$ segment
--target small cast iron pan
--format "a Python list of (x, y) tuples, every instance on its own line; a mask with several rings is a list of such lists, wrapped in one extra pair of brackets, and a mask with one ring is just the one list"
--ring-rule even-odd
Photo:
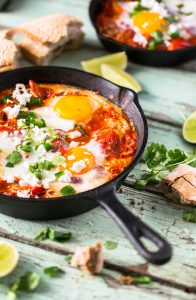
[(152, 66), (169, 66), (189, 61), (196, 58), (196, 46), (194, 46), (187, 48), (172, 51), (154, 50), (152, 51), (144, 49), (132, 47), (119, 42), (109, 38), (104, 37), (103, 35), (99, 33), (99, 30), (96, 24), (96, 19), (97, 15), (101, 12), (103, 2), (109, 0), (92, 0), (89, 7), (89, 12), (91, 21), (96, 31), (96, 33), (99, 39), (108, 51), (112, 52), (125, 51), (127, 54), (130, 61), (141, 64)]
[[(131, 90), (116, 85), (100, 77), (77, 70), (61, 67), (29, 67), (6, 72), (0, 74), (0, 90), (11, 88), (17, 83), (22, 83), (27, 84), (29, 79), (42, 83), (62, 83), (79, 87), (98, 92), (112, 102), (123, 107), (129, 119), (132, 120), (136, 129), (138, 138), (137, 145), (137, 150), (133, 160), (124, 171), (111, 181), (91, 190), (71, 196), (61, 197), (48, 199), (22, 198), (0, 195), (0, 211), (5, 214), (18, 218), (22, 218), (32, 220), (44, 220), (61, 218), (74, 216), (90, 210), (99, 204), (109, 213), (141, 255), (147, 260), (155, 264), (162, 264), (168, 261), (172, 254), (171, 246), (157, 233), (137, 218), (119, 202), (116, 195), (116, 191), (120, 186), (127, 175), (134, 167), (141, 156), (146, 144), (147, 138), (147, 123), (143, 112), (138, 102), (137, 95)], [(149, 251), (144, 244), (141, 238), (146, 238), (155, 244), (158, 249), (154, 252)]]

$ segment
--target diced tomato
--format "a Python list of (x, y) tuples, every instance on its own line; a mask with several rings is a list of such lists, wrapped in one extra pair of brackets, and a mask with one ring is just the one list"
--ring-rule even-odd
[(34, 186), (36, 187), (32, 187), (31, 190), (31, 194), (33, 197), (38, 196), (43, 196), (45, 192), (45, 190), (43, 186)]
[(189, 47), (191, 46), (190, 42), (187, 41), (182, 38), (177, 38), (172, 40), (170, 45), (168, 46), (168, 50), (175, 50)]
[(59, 152), (63, 155), (67, 154), (67, 149), (66, 149), (62, 147), (59, 149)]
[(44, 99), (46, 99), (52, 96), (54, 93), (53, 89), (51, 88), (40, 87), (39, 84), (38, 84), (34, 81), (33, 80), (29, 80), (29, 85), (33, 94), (43, 100)]
[(101, 133), (100, 137), (98, 137), (98, 139), (102, 145), (102, 146), (104, 150), (107, 154), (111, 154), (115, 156), (115, 157), (119, 157), (120, 153), (120, 140), (118, 135), (114, 132), (109, 132), (111, 133), (105, 133), (107, 134)]

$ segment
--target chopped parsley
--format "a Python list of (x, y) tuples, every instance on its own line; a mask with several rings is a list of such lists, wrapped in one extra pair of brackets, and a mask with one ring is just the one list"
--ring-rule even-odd
[(183, 213), (183, 219), (184, 221), (196, 223), (196, 209), (191, 209), (193, 210), (185, 210)]
[(48, 239), (52, 241), (60, 242), (64, 242), (70, 240), (72, 236), (71, 232), (56, 231), (54, 230), (50, 227), (46, 227), (45, 229), (38, 234), (35, 238), (35, 240), (40, 241), (42, 241)]
[(148, 183), (152, 183), (159, 184), (161, 180), (167, 173), (175, 168), (180, 164), (186, 164), (196, 168), (196, 150), (189, 154), (179, 149), (169, 150), (162, 144), (153, 143), (147, 147), (144, 153), (142, 160), (146, 164), (147, 168), (147, 172), (142, 175), (140, 179), (135, 182), (135, 187), (139, 189), (144, 189)]
[(36, 113), (27, 111), (20, 111), (17, 117), (17, 119), (23, 119), (25, 120), (25, 124), (23, 124), (27, 126), (27, 127), (31, 125), (32, 123), (35, 127), (36, 126), (40, 128), (46, 127), (45, 121), (43, 119), (39, 119)]
[(55, 177), (58, 179), (65, 174), (64, 171), (60, 171), (60, 172), (55, 173)]
[(138, 14), (144, 11), (149, 10), (148, 8), (143, 6), (139, 1), (134, 7), (132, 12), (130, 13), (130, 17), (133, 17)]
[(113, 250), (113, 249), (117, 248), (118, 244), (117, 242), (111, 241), (106, 241), (104, 244), (105, 248), (109, 250)]
[(60, 192), (63, 196), (72, 195), (76, 193), (75, 189), (70, 185), (67, 185), (63, 187), (60, 191)]
[(157, 45), (164, 43), (164, 39), (163, 35), (161, 31), (157, 30), (158, 31), (154, 31), (152, 34), (150, 42), (148, 46), (148, 49), (151, 50), (155, 50), (157, 47)]
[(13, 167), (17, 164), (21, 162), (22, 158), (22, 156), (20, 152), (18, 151), (13, 151), (13, 152), (9, 154), (6, 158), (7, 163), (6, 166), (7, 167)]
[(57, 277), (60, 275), (65, 273), (64, 271), (57, 266), (53, 266), (46, 268), (43, 270), (44, 274), (48, 275), (47, 276), (52, 278)]
[(89, 135), (84, 129), (81, 125), (76, 123), (74, 126), (74, 129), (78, 129), (81, 133), (83, 136), (88, 137), (89, 137)]
[(28, 103), (30, 106), (37, 105), (41, 105), (42, 104), (42, 100), (40, 98), (36, 97), (32, 97)]
[(8, 100), (13, 100), (11, 96), (7, 95), (8, 96), (3, 96), (0, 102), (1, 103), (6, 104)]

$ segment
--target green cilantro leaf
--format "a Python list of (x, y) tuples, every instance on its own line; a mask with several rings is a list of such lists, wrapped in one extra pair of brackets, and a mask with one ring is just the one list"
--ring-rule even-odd
[(46, 227), (45, 229), (38, 234), (35, 238), (35, 240), (40, 241), (42, 241), (48, 239), (52, 241), (60, 242), (64, 242), (70, 240), (72, 236), (71, 232), (55, 231), (51, 228), (50, 227)]
[(183, 219), (184, 221), (196, 223), (196, 209), (192, 209), (194, 210), (185, 210), (183, 213)]
[(113, 250), (113, 249), (117, 248), (118, 244), (117, 242), (111, 241), (106, 241), (104, 244), (105, 248), (109, 250)]
[(57, 277), (62, 274), (65, 273), (63, 270), (56, 266), (53, 266), (46, 268), (43, 270), (46, 275), (50, 277)]
[(72, 195), (76, 193), (75, 189), (70, 185), (67, 185), (63, 187), (60, 191), (60, 193), (64, 196)]
[(13, 166), (21, 162), (22, 158), (22, 156), (20, 152), (18, 151), (13, 151), (13, 152), (9, 154), (6, 158), (7, 164), (6, 166)]

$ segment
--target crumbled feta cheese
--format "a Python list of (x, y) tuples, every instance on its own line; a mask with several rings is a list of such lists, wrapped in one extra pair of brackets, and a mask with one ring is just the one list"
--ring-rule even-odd
[(55, 175), (51, 175), (51, 176), (46, 178), (42, 180), (42, 184), (45, 189), (48, 189), (49, 187), (49, 183), (56, 181), (56, 179)]
[(17, 84), (16, 85), (15, 89), (12, 94), (13, 98), (17, 99), (21, 106), (22, 105), (26, 105), (30, 100), (32, 96), (27, 90), (24, 84), (19, 84), (21, 83)]
[(148, 42), (146, 38), (145, 39), (145, 35), (144, 37), (140, 32), (136, 32), (133, 39), (134, 42), (138, 43), (138, 44), (143, 46), (144, 48), (146, 46)]
[(72, 166), (71, 170), (77, 173), (78, 173), (83, 170), (86, 166), (85, 162), (82, 160), (78, 160), (80, 161), (75, 162)]
[(27, 174), (25, 173), (23, 177), (19, 180), (19, 185), (22, 186), (35, 186), (39, 184), (39, 180), (38, 177), (37, 179), (35, 175), (31, 173), (27, 173)]
[(6, 107), (2, 110), (7, 114), (8, 119), (16, 118), (18, 116), (20, 109), (20, 105), (16, 105), (12, 108), (10, 107)]
[(149, 9), (153, 7), (155, 0), (141, 0), (141, 5)]
[(44, 146), (44, 145), (41, 144), (41, 146), (40, 144), (37, 150), (37, 152), (41, 155), (43, 155), (47, 152)]
[(21, 139), (18, 137), (13, 137), (13, 143), (14, 147), (16, 147), (21, 144)]
[(74, 155), (70, 155), (66, 158), (69, 160), (74, 160), (75, 158), (75, 156)]
[(68, 135), (70, 139), (74, 139), (80, 137), (81, 137), (82, 134), (78, 131), (72, 131), (74, 132), (70, 132)]
[(32, 127), (33, 137), (33, 138), (36, 143), (40, 143), (46, 140), (46, 139), (48, 135), (48, 130), (45, 128), (40, 128), (36, 126), (33, 129)]
[(58, 181), (66, 183), (71, 183), (71, 178), (69, 174), (67, 173), (65, 173), (65, 174), (61, 176), (58, 180)]
[(3, 132), (3, 137), (6, 138), (8, 137), (8, 132), (6, 131)]
[(29, 198), (30, 198), (30, 190), (24, 190), (22, 191), (18, 191), (17, 194), (18, 197)]
[(6, 183), (12, 183), (16, 180), (15, 179), (14, 175), (10, 174), (10, 175), (5, 176), (2, 178), (8, 182)]
[(78, 146), (79, 143), (77, 142), (72, 141), (69, 145), (70, 148), (74, 148)]

